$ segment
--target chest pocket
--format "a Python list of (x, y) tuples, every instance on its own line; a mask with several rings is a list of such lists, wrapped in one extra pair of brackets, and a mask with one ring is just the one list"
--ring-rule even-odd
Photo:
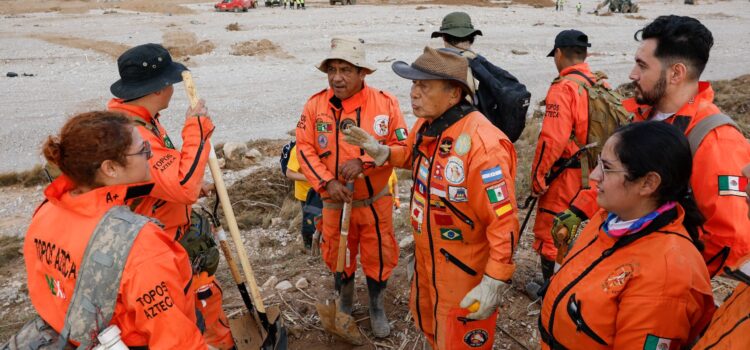
[(582, 301), (576, 299), (576, 295), (575, 293), (570, 296), (567, 305), (567, 312), (569, 316), (572, 320), (576, 326), (576, 331), (581, 332), (588, 336), (595, 341), (600, 344), (606, 346), (608, 345), (599, 335), (595, 333), (593, 329), (589, 326), (583, 318), (582, 311)]

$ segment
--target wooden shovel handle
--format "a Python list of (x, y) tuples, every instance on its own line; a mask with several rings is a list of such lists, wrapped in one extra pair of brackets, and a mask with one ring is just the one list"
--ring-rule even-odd
[[(562, 264), (562, 262), (564, 258), (567, 254), (569, 249), (569, 244), (564, 242), (567, 240), (562, 240), (563, 244), (559, 247), (558, 248), (557, 255), (555, 260), (558, 264)], [(563, 238), (568, 235), (568, 231), (567, 227), (562, 227), (556, 234), (558, 237)]]
[(230, 270), (232, 277), (236, 284), (239, 284), (243, 282), (243, 280), (238, 267), (233, 257), (232, 258), (232, 253), (230, 248), (226, 240), (219, 240), (220, 246)]
[(346, 252), (348, 240), (348, 233), (350, 221), (351, 213), (351, 203), (343, 203), (343, 215), (341, 223), (338, 252), (337, 259), (336, 272), (339, 273), (343, 272), (345, 266)]
[[(206, 145), (210, 150), (209, 165), (210, 171), (214, 181), (215, 186), (227, 223), (228, 228), (233, 241), (236, 247), (241, 266), (245, 275), (245, 279), (250, 288), (250, 290), (255, 306), (259, 313), (265, 313), (265, 309), (259, 289), (245, 249), (242, 241), (237, 223), (228, 194), (215, 153), (215, 152), (209, 140)], [(196, 106), (199, 100), (192, 76), (189, 71), (183, 71), (182, 76), (187, 92), (191, 107)]]

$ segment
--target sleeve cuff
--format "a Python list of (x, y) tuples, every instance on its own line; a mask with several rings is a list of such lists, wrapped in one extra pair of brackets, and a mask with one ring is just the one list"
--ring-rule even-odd
[(491, 278), (505, 282), (509, 284), (512, 278), (515, 269), (515, 264), (508, 264), (502, 263), (495, 261), (490, 258), (487, 263), (484, 273)]

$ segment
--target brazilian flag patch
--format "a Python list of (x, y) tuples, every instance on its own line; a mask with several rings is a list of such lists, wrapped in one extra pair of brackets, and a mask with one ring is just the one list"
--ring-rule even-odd
[(440, 231), (441, 238), (445, 240), (449, 240), (453, 241), (462, 240), (462, 235), (461, 230), (452, 228), (441, 228)]

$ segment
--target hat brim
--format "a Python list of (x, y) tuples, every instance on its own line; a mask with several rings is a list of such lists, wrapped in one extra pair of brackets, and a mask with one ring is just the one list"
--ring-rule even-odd
[(557, 47), (554, 47), (547, 56), (548, 57), (554, 57), (555, 49), (556, 51)]
[(168, 67), (158, 76), (144, 81), (125, 83), (121, 79), (112, 84), (110, 88), (111, 93), (116, 97), (125, 100), (133, 100), (161, 90), (166, 87), (183, 81), (182, 72), (188, 70), (182, 63), (172, 62), (172, 64)]
[(353, 62), (345, 58), (339, 57), (328, 57), (320, 62), (316, 67), (319, 70), (324, 73), (327, 73), (327, 61), (336, 59), (344, 61), (353, 65), (360, 68), (367, 70), (366, 74), (371, 74), (378, 69), (366, 62)]
[(468, 28), (452, 28), (450, 29), (442, 30), (431, 33), (431, 38), (435, 38), (440, 37), (447, 34), (455, 37), (462, 38), (467, 37), (474, 34), (477, 35), (483, 35), (481, 30), (472, 29)]
[(416, 68), (402, 61), (397, 61), (392, 64), (392, 70), (399, 76), (405, 79), (412, 80), (450, 80), (455, 81), (461, 84), (469, 94), (471, 90), (466, 82), (459, 79), (454, 78), (431, 73)]

